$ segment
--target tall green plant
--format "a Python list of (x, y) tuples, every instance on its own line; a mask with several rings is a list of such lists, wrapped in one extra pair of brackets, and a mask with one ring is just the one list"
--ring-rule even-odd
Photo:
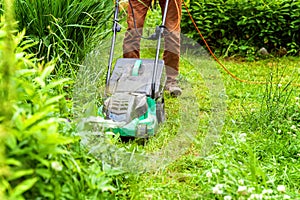
[[(10, 125), (9, 120), (12, 116), (12, 107), (10, 102), (15, 93), (11, 78), (11, 74), (12, 74), (14, 70), (15, 56), (14, 51), (15, 45), (12, 39), (12, 32), (14, 29), (12, 23), (5, 23), (8, 22), (12, 22), (13, 18), (12, 12), (12, 4), (8, 1), (4, 2), (7, 11), (4, 16), (1, 17), (0, 28), (0, 90), (0, 99), (1, 97), (0, 106), (0, 159), (0, 182), (1, 186), (6, 183), (1, 177), (9, 175), (9, 171), (7, 163), (5, 163), (5, 147), (2, 145), (8, 136), (9, 134)], [(1, 187), (0, 192), (0, 198), (3, 199), (5, 198), (5, 191), (4, 187)], [(1, 1), (1, 10), (3, 5)]]
[(14, 28), (15, 23), (13, 15), (13, 3), (9, 0), (4, 0), (5, 17), (1, 18), (0, 31), (0, 106), (0, 182), (0, 199), (87, 199), (102, 199), (108, 197), (114, 189), (111, 185), (111, 176), (101, 169), (101, 162), (89, 155), (80, 146), (78, 138), (71, 135), (73, 129), (70, 123), (60, 117), (60, 103), (64, 102), (64, 96), (52, 91), (60, 89), (67, 83), (68, 79), (53, 80), (49, 77), (55, 66), (55, 62), (41, 62), (32, 54), (26, 53), (28, 48), (33, 47), (35, 44), (25, 39), (25, 32), (18, 33)]
[(25, 28), (30, 39), (39, 43), (39, 45), (31, 48), (31, 52), (35, 53), (40, 58), (45, 58), (48, 62), (54, 58), (58, 58), (58, 68), (65, 68), (65, 72), (73, 72), (67, 69), (73, 68), (77, 65), (80, 64), (87, 50), (93, 45), (93, 41), (98, 41), (106, 35), (108, 26), (107, 22), (111, 15), (113, 10), (113, 2), (109, 0), (89, 0), (85, 1), (75, 0), (67, 0), (63, 1), (59, 0), (38, 0), (34, 1), (28, 0), (16, 0), (16, 18), (18, 22), (20, 30)]
[(294, 115), (298, 112), (297, 107), (291, 98), (295, 88), (292, 87), (292, 80), (287, 83), (283, 84), (282, 81), (284, 76), (284, 72), (280, 73), (278, 67), (272, 67), (270, 72), (269, 77), (265, 86), (265, 90), (258, 112), (254, 113), (247, 110), (246, 121), (252, 123), (249, 123), (250, 127), (253, 131), (258, 131), (262, 133), (277, 132), (280, 130), (287, 129), (299, 120), (297, 119), (292, 119)]

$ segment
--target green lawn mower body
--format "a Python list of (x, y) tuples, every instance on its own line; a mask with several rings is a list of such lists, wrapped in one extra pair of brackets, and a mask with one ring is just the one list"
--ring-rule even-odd
[[(100, 118), (102, 116), (103, 126), (106, 130), (122, 136), (146, 138), (155, 134), (159, 123), (163, 122), (165, 120), (164, 99), (163, 95), (164, 91), (165, 78), (164, 67), (164, 61), (159, 59), (156, 71), (154, 68), (154, 60), (145, 59), (122, 58), (117, 60), (113, 71), (108, 82), (107, 88), (107, 94), (108, 94), (103, 106), (98, 111)], [(154, 84), (155, 84), (154, 90), (152, 89), (153, 85), (153, 74), (155, 74)]]

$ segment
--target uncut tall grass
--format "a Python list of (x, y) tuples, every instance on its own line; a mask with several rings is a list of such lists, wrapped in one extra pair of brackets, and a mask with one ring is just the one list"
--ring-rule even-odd
[(62, 72), (64, 67), (67, 72), (70, 67), (73, 68), (80, 63), (88, 50), (99, 40), (107, 35), (110, 27), (110, 18), (113, 11), (113, 1), (109, 0), (87, 0), (83, 1), (79, 0), (24, 0), (15, 0), (15, 6), (16, 18), (18, 22), (19, 30), (26, 29), (26, 34), (31, 40), (35, 41), (39, 44), (30, 49), (38, 57), (49, 61), (55, 58), (58, 62), (57, 66)]

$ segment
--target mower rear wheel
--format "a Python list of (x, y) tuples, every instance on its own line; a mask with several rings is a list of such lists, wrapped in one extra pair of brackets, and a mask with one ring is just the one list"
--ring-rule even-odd
[(161, 101), (157, 102), (156, 107), (156, 115), (158, 123), (161, 123), (165, 121), (165, 108), (164, 101), (159, 102)]

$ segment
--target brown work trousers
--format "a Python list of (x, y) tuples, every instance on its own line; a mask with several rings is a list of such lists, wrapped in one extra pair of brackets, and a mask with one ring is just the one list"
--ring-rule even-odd
[[(167, 77), (173, 79), (177, 77), (179, 72), (180, 43), (180, 31), (181, 9), (181, 0), (169, 0), (169, 4), (166, 17), (165, 26), (168, 32), (164, 36), (164, 48), (163, 59), (165, 63)], [(128, 26), (123, 43), (123, 58), (140, 58), (140, 42), (141, 38), (140, 35), (142, 35), (145, 18), (148, 10), (151, 4), (152, 0), (130, 0), (132, 7), (129, 4), (127, 11), (128, 14), (127, 21)], [(165, 7), (165, 0), (158, 0), (163, 14)], [(133, 24), (135, 19), (135, 25)], [(134, 19), (133, 16), (133, 12), (134, 14)]]

